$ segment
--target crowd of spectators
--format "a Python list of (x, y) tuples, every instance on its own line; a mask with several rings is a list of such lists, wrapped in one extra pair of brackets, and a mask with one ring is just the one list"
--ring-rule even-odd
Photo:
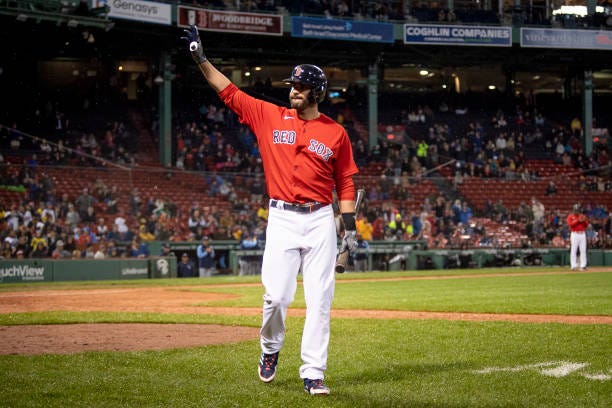
[[(431, 248), (472, 247), (477, 246), (500, 247), (508, 244), (496, 239), (494, 230), (487, 231), (483, 220), (491, 220), (500, 225), (513, 224), (513, 232), (522, 238), (513, 244), (523, 246), (567, 246), (569, 235), (562, 216), (569, 208), (552, 208), (545, 212), (534, 205), (522, 205), (517, 208), (507, 208), (500, 199), (490, 203), (482, 210), (472, 211), (465, 200), (452, 198), (447, 193), (429, 197), (415, 208), (401, 204), (410, 198), (410, 190), (432, 175), (432, 169), (453, 160), (452, 177), (458, 183), (468, 177), (478, 177), (530, 181), (543, 179), (541, 175), (526, 166), (525, 148), (531, 146), (545, 146), (541, 152), (556, 162), (561, 161), (582, 175), (579, 185), (586, 191), (612, 191), (608, 175), (610, 170), (608, 152), (604, 145), (596, 145), (592, 155), (586, 156), (578, 142), (580, 129), (572, 128), (572, 124), (560, 124), (548, 119), (535, 107), (517, 107), (511, 112), (496, 111), (482, 126), (481, 115), (471, 115), (464, 110), (439, 113), (425, 106), (400, 113), (400, 122), (407, 127), (416, 124), (424, 130), (421, 135), (414, 131), (402, 139), (403, 143), (394, 143), (382, 137), (374, 148), (368, 149), (363, 139), (353, 137), (355, 158), (361, 168), (374, 163), (381, 164), (380, 180), (359, 180), (370, 185), (362, 219), (367, 219), (374, 229), (369, 233), (360, 230), (361, 235), (376, 240), (424, 240)], [(244, 173), (247, 177), (221, 177), (217, 175), (206, 178), (210, 194), (226, 196), (239, 214), (250, 214), (252, 220), (265, 195), (256, 143), (250, 131), (230, 119), (232, 124), (228, 129), (221, 119), (215, 121), (210, 113), (222, 109), (210, 105), (200, 110), (200, 116), (177, 128), (180, 141), (186, 138), (193, 154), (202, 159), (185, 161), (190, 169)], [(594, 217), (591, 247), (605, 247), (609, 245), (609, 216), (605, 207), (595, 205), (586, 211)], [(237, 230), (256, 235), (259, 240), (265, 240), (265, 223), (256, 226), (243, 223)], [(347, 127), (351, 126), (350, 112), (336, 108), (335, 117)], [(556, 183), (550, 179), (545, 195), (556, 195)], [(461, 127), (450, 118), (460, 115), (467, 126)], [(554, 149), (558, 144), (563, 144), (563, 153)], [(201, 151), (207, 151), (207, 155), (197, 155)], [(183, 159), (176, 162), (182, 168)]]
[[(542, 179), (541, 175), (526, 166), (525, 150), (532, 148), (537, 149), (542, 157), (575, 169), (577, 174), (583, 174), (590, 179), (596, 179), (610, 174), (610, 159), (607, 143), (594, 143), (591, 155), (586, 155), (581, 144), (581, 127), (571, 128), (569, 124), (546, 119), (536, 106), (522, 107), (517, 105), (513, 112), (498, 111), (489, 118), (480, 113), (466, 115), (441, 110), (435, 113), (430, 107), (419, 108), (412, 112), (403, 111), (397, 120), (406, 127), (403, 146), (383, 141), (372, 153), (357, 148), (361, 161), (366, 163), (379, 157), (389, 157), (387, 167), (391, 167), (396, 174), (406, 173), (416, 178), (422, 166), (429, 169), (452, 160), (456, 161), (453, 171), (457, 185), (466, 177), (478, 177), (528, 181)], [(597, 186), (605, 190), (611, 186), (603, 184)]]
[[(105, 166), (109, 162), (126, 166), (135, 166), (134, 152), (136, 147), (131, 133), (124, 121), (117, 120), (91, 125), (86, 129), (77, 125), (72, 125), (66, 114), (59, 110), (51, 108), (49, 115), (53, 118), (49, 123), (49, 117), (41, 122), (46, 123), (36, 126), (45, 137), (37, 137), (21, 131), (18, 123), (14, 121), (10, 127), (0, 127), (0, 144), (7, 154), (13, 157), (19, 157), (26, 159), (23, 155), (28, 154), (28, 163), (31, 167), (35, 167), (40, 163), (58, 166), (66, 165), (89, 166)], [(95, 127), (99, 129), (98, 133), (88, 130)], [(0, 164), (4, 163), (4, 157), (0, 155)]]
[[(585, 16), (571, 14), (555, 15), (548, 18), (544, 5), (521, 5), (513, 4), (498, 12), (497, 4), (487, 7), (485, 3), (470, 3), (466, 5), (455, 5), (459, 8), (443, 8), (436, 2), (416, 2), (408, 7), (402, 1), (380, 0), (181, 0), (176, 3), (199, 7), (226, 10), (234, 10), (246, 12), (278, 13), (285, 10), (293, 14), (321, 15), (329, 18), (334, 17), (360, 19), (370, 19), (382, 21), (457, 22), (466, 23), (497, 24), (501, 22), (516, 25), (551, 25), (572, 28), (595, 26), (605, 27), (609, 6), (608, 1), (600, 2), (605, 11)], [(91, 17), (97, 15), (92, 13), (87, 0), (82, 0), (78, 2), (60, 2), (58, 11), (65, 14), (71, 14)], [(51, 5), (43, 11), (51, 11), (55, 8)]]
[[(489, 204), (483, 215), (475, 216), (468, 203), (460, 199), (449, 200), (440, 194), (432, 204), (428, 199), (420, 206), (418, 211), (403, 211), (390, 204), (370, 207), (359, 215), (358, 232), (367, 239), (389, 241), (424, 240), (426, 248), (450, 249), (519, 247), (523, 248), (540, 247), (569, 247), (570, 232), (565, 220), (568, 209), (545, 209), (540, 201), (534, 198), (531, 205), (524, 203), (514, 211), (506, 208), (501, 200)], [(586, 205), (585, 212), (591, 223), (587, 235), (590, 248), (610, 248), (612, 244), (611, 216), (606, 207), (601, 205)], [(502, 234), (498, 234), (501, 226), (501, 231), (509, 231), (514, 238), (510, 240)]]
[[(159, 206), (152, 200), (135, 205), (131, 202), (130, 211), (117, 210), (116, 203), (118, 193), (116, 185), (108, 188), (98, 179), (90, 188), (84, 188), (78, 196), (72, 198), (64, 192), (59, 198), (52, 194), (55, 189), (44, 170), (19, 165), (25, 184), (36, 179), (48, 180), (44, 189), (27, 189), (23, 201), (10, 203), (2, 202), (0, 206), (0, 219), (1, 257), (6, 258), (41, 258), (50, 257), (58, 259), (125, 257), (145, 258), (149, 256), (148, 242), (155, 240), (168, 240), (172, 238), (172, 233), (169, 229), (169, 214), (159, 210)], [(137, 201), (138, 191), (131, 191), (130, 197)], [(0, 167), (4, 171), (6, 166)]]
[[(249, 129), (239, 124), (232, 112), (214, 104), (204, 104), (187, 120), (177, 122), (175, 130), (177, 153), (173, 178), (182, 171), (202, 172), (202, 186), (207, 196), (218, 197), (229, 205), (221, 207), (194, 202), (190, 209), (180, 208), (170, 199), (156, 196), (154, 190), (144, 194), (136, 189), (121, 192), (117, 185), (107, 185), (96, 179), (77, 196), (58, 195), (54, 179), (45, 170), (47, 165), (103, 166), (112, 163), (137, 166), (128, 148), (133, 139), (125, 122), (109, 121), (102, 136), (86, 131), (73, 132), (66, 114), (54, 113), (61, 126), (47, 138), (32, 137), (19, 131), (17, 124), (0, 130), (0, 142), (5, 156), (20, 157), (20, 163), (5, 160), (0, 167), (0, 185), (23, 189), (24, 198), (20, 203), (3, 201), (1, 219), (2, 257), (60, 257), (83, 258), (148, 256), (147, 243), (151, 241), (200, 241), (205, 235), (217, 240), (241, 241), (246, 237), (265, 242), (267, 213), (265, 187), (257, 144)], [(595, 145), (592, 155), (586, 156), (578, 142), (581, 125), (574, 119), (568, 124), (553, 122), (534, 106), (518, 106), (512, 111), (499, 110), (487, 119), (464, 110), (432, 109), (425, 105), (398, 113), (399, 123), (410, 130), (399, 144), (382, 137), (373, 149), (366, 148), (367, 143), (352, 131), (354, 116), (347, 107), (334, 108), (332, 116), (346, 127), (353, 141), (356, 161), (362, 169), (374, 163), (380, 165), (381, 173), (372, 180), (361, 180), (372, 184), (363, 210), (359, 215), (360, 234), (366, 240), (421, 240), (430, 248), (499, 247), (506, 245), (497, 239), (494, 226), (508, 225), (519, 238), (518, 246), (567, 246), (569, 233), (563, 217), (568, 208), (539, 209), (536, 198), (516, 208), (507, 208), (501, 200), (489, 202), (483, 210), (470, 208), (468, 201), (446, 191), (430, 195), (420, 203), (402, 204), (410, 199), (410, 189), (419, 189), (440, 165), (453, 160), (452, 178), (460, 184), (467, 176), (528, 181), (542, 178), (526, 169), (525, 149), (530, 146), (544, 146), (543, 152), (554, 161), (574, 168), (581, 176), (576, 179), (583, 191), (610, 191), (610, 160), (605, 146)], [(610, 219), (607, 207), (594, 204), (585, 208), (592, 222), (587, 235), (592, 248), (610, 246)], [(551, 179), (545, 194), (555, 195), (557, 186)]]
[[(219, 104), (203, 104), (189, 120), (178, 121), (174, 134), (177, 154), (173, 159), (175, 170), (203, 172), (202, 185), (207, 196), (220, 198), (230, 205), (222, 207), (195, 203), (189, 208), (180, 208), (168, 197), (157, 196), (155, 191), (124, 190), (96, 179), (75, 197), (57, 193), (56, 180), (45, 170), (47, 166), (107, 166), (111, 164), (133, 167), (138, 165), (135, 156), (137, 138), (123, 119), (89, 123), (85, 128), (57, 103), (47, 102), (37, 108), (30, 118), (40, 137), (21, 132), (21, 124), (15, 121), (0, 129), (0, 184), (3, 189), (22, 193), (20, 201), (5, 198), (0, 204), (0, 256), (6, 258), (94, 258), (151, 256), (147, 243), (154, 241), (200, 241), (207, 235), (214, 240), (265, 241), (267, 202), (257, 142), (249, 129), (239, 124), (234, 114)], [(355, 159), (362, 169), (375, 162), (382, 165), (358, 217), (359, 232), (364, 240), (422, 240), (430, 248), (503, 247), (495, 234), (495, 225), (511, 226), (513, 233), (520, 237), (519, 246), (568, 246), (569, 232), (563, 215), (570, 208), (545, 208), (536, 198), (515, 208), (506, 207), (501, 200), (490, 201), (484, 209), (474, 209), (454, 191), (443, 191), (415, 204), (403, 205), (410, 197), (410, 190), (416, 188), (440, 166), (452, 160), (451, 176), (457, 187), (468, 177), (530, 181), (543, 179), (542, 175), (528, 168), (525, 153), (528, 148), (544, 146), (543, 153), (555, 162), (575, 169), (579, 191), (612, 191), (609, 150), (605, 144), (594, 144), (593, 154), (585, 155), (580, 142), (581, 122), (574, 118), (568, 123), (551, 120), (535, 104), (518, 104), (511, 110), (501, 109), (486, 117), (462, 107), (450, 108), (441, 104), (437, 109), (424, 104), (398, 113), (397, 123), (408, 129), (401, 144), (382, 137), (373, 149), (354, 131), (350, 109), (335, 108), (331, 116), (346, 127), (354, 144)], [(393, 1), (318, 1), (194, 1), (196, 5), (232, 8), (247, 11), (275, 11), (281, 5), (291, 12), (390, 21), (414, 18), (420, 21), (457, 22), (484, 22), (492, 15), (476, 10), (413, 8), (407, 16)], [(590, 248), (610, 248), (610, 209), (596, 203), (584, 205), (591, 222), (587, 235)], [(83, 100), (81, 108), (88, 110), (88, 120), (94, 118), (89, 100)], [(555, 195), (558, 182), (551, 180), (545, 194)]]
[(201, 0), (191, 0), (193, 4), (201, 7), (250, 12), (278, 13), (284, 10), (292, 14), (322, 16), (328, 18), (348, 18), (359, 20), (422, 22), (477, 24), (501, 24), (518, 26), (527, 25), (542, 25), (567, 28), (606, 27), (606, 18), (609, 11), (599, 12), (585, 16), (566, 14), (548, 16), (543, 5), (512, 5), (500, 11), (496, 4), (489, 8), (483, 3), (471, 3), (467, 5), (456, 4), (455, 8), (441, 7), (439, 3), (434, 2), (429, 4), (421, 2), (414, 3), (407, 7), (404, 2), (398, 1), (379, 0), (375, 1), (367, 0), (352, 1), (346, 0), (308, 0), (304, 1), (292, 0), (219, 0), (212, 1)]
[(367, 18), (379, 20), (399, 20), (403, 19), (403, 10), (400, 2), (386, 1), (366, 1), (330, 0), (308, 0), (304, 1), (292, 0), (229, 0), (225, 1), (219, 0), (215, 1), (193, 0), (194, 5), (205, 7), (252, 12), (278, 12), (286, 9), (289, 13), (298, 14), (320, 15), (327, 17), (349, 17), (359, 19)]
[[(264, 239), (267, 210), (263, 205), (263, 180), (256, 178), (251, 181), (253, 194), (251, 199), (237, 197), (229, 177), (206, 173), (202, 180), (203, 185), (210, 185), (207, 195), (221, 197), (224, 201), (232, 200), (232, 207), (204, 206), (195, 201), (189, 209), (181, 209), (166, 195), (157, 195), (155, 188), (143, 193), (137, 187), (124, 192), (115, 184), (108, 185), (100, 179), (91, 182), (73, 198), (67, 193), (57, 194), (56, 180), (47, 173), (52, 167), (43, 166), (31, 167), (29, 163), (0, 165), (0, 177), (2, 189), (20, 194), (0, 201), (0, 220), (1, 258), (37, 257), (70, 258), (146, 257), (152, 254), (147, 247), (150, 241), (186, 241), (197, 242), (208, 236), (215, 240), (234, 240), (238, 242), (246, 236), (251, 234)], [(66, 167), (67, 172), (73, 171), (76, 167)], [(188, 217), (181, 217), (181, 212), (188, 212)], [(253, 207), (257, 201), (259, 207)], [(252, 216), (253, 210), (258, 216)]]

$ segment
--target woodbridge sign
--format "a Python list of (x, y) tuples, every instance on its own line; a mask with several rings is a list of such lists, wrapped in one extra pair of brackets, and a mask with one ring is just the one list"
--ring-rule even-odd
[(180, 27), (187, 27), (191, 25), (196, 25), (198, 29), (212, 31), (264, 35), (282, 36), (283, 32), (283, 16), (279, 15), (225, 11), (211, 10), (198, 8), (179, 6), (177, 10), (177, 25)]
[(43, 265), (21, 264), (5, 264), (0, 267), (0, 282), (15, 282), (38, 281), (51, 280), (51, 273), (50, 268), (47, 268)]

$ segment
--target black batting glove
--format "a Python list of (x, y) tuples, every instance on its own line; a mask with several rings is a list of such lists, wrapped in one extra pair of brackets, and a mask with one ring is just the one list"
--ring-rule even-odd
[(188, 43), (189, 49), (193, 59), (198, 65), (206, 61), (207, 59), (204, 53), (198, 30), (195, 25), (191, 25), (189, 29), (184, 30), (185, 36), (180, 38)]

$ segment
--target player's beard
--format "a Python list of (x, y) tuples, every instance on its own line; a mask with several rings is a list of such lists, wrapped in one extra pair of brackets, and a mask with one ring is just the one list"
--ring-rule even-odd
[(291, 98), (290, 96), (290, 102), (291, 108), (295, 109), (298, 111), (303, 111), (310, 107), (311, 107), (312, 103), (307, 99), (309, 98)]

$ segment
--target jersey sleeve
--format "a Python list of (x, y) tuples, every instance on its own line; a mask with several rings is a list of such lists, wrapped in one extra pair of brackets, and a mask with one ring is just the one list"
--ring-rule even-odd
[(338, 198), (341, 200), (350, 200), (354, 199), (354, 186), (352, 190), (353, 192), (353, 197), (346, 197), (342, 188), (337, 188), (340, 186), (346, 186), (353, 183), (347, 183), (347, 179), (360, 172), (359, 171), (354, 161), (352, 146), (348, 135), (343, 128), (341, 138), (339, 145), (334, 176), (337, 189)]
[(574, 227), (577, 221), (577, 218), (572, 214), (570, 214), (567, 218), (566, 222), (570, 228)]
[(241, 90), (233, 84), (230, 84), (218, 94), (222, 101), (237, 115), (240, 122), (250, 127), (258, 138), (260, 133), (256, 131), (259, 123), (263, 123), (265, 110), (272, 107), (277, 108), (275, 105), (258, 99), (249, 95)]

